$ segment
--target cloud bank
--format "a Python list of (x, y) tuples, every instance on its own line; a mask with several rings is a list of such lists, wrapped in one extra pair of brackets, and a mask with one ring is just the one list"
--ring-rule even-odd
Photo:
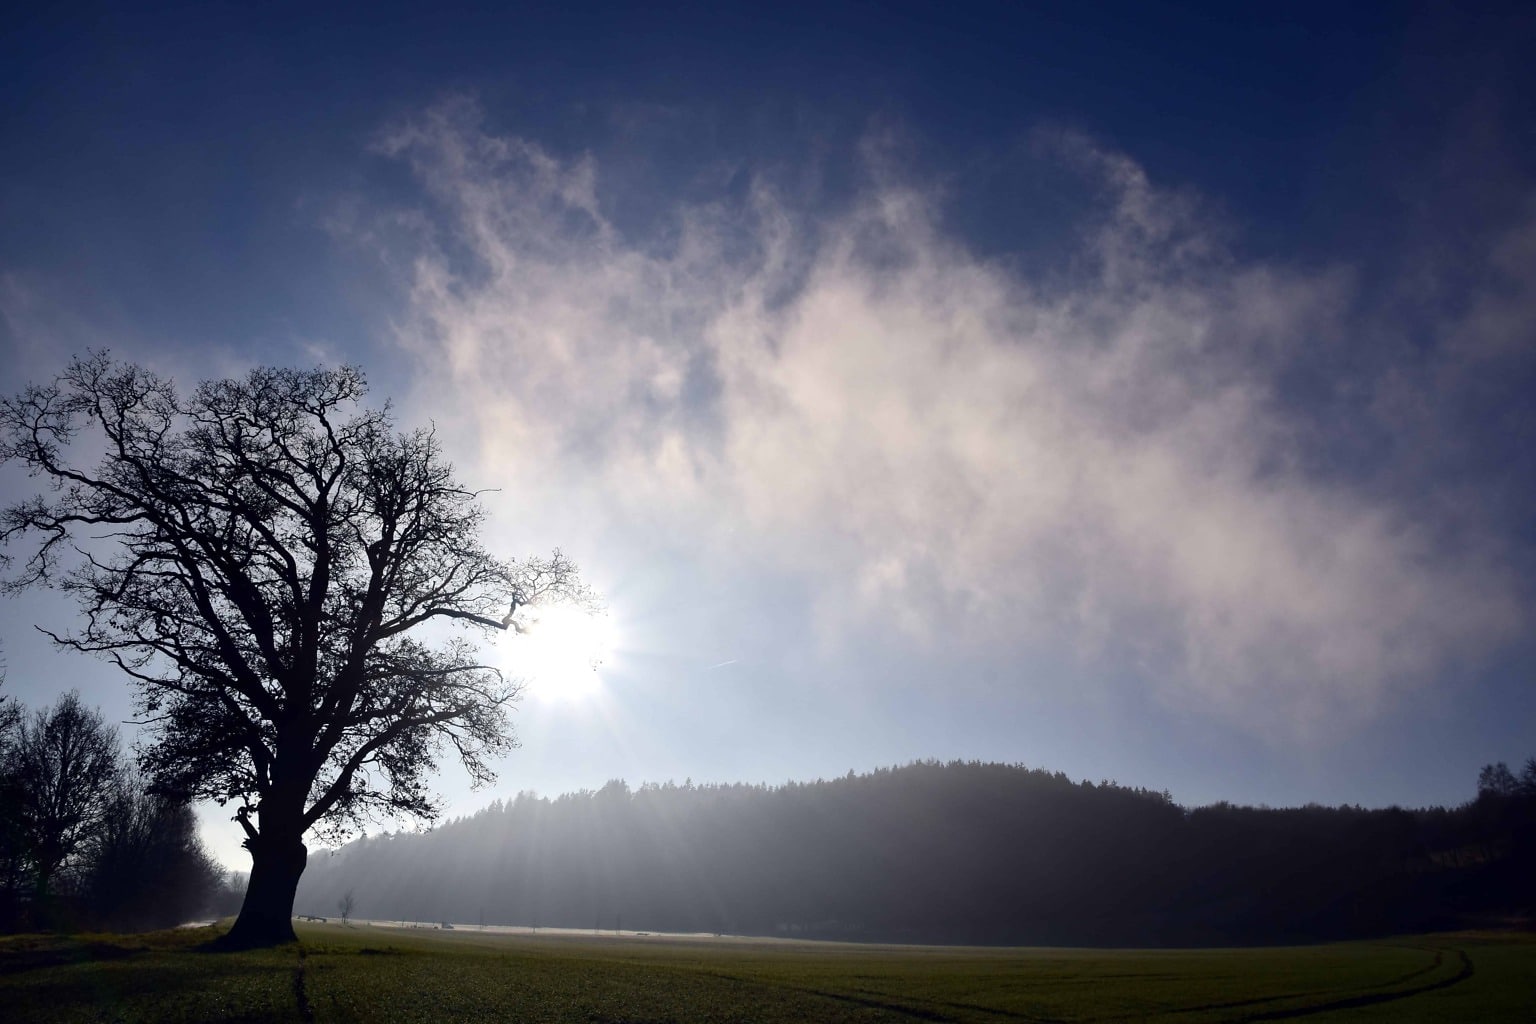
[[(1033, 280), (1005, 261), (981, 260), (944, 226), (942, 192), (903, 177), (898, 147), (876, 134), (863, 142), (864, 187), (830, 212), (774, 188), (763, 174), (742, 194), (677, 205), (654, 237), (629, 237), (605, 215), (603, 169), (592, 156), (564, 160), (531, 141), (489, 133), (474, 102), (458, 98), (418, 113), (381, 135), (377, 151), (409, 169), (422, 194), (417, 208), (391, 214), (386, 256), (400, 268), (410, 296), (397, 334), (417, 361), (417, 401), (446, 429), (473, 434), (484, 474), (554, 526), (581, 522), (609, 542), (686, 548), (746, 571), (787, 573), (806, 582), (820, 645), (857, 633), (940, 656), (947, 645), (1023, 651), (1066, 648), (1090, 670), (1128, 675), (1170, 702), (1297, 735), (1360, 719), (1447, 669), (1469, 663), (1517, 635), (1528, 617), (1506, 534), (1479, 519), (1474, 495), (1446, 503), (1419, 499), (1425, 465), (1394, 445), (1342, 471), (1327, 455), (1367, 434), (1434, 436), (1436, 396), (1450, 365), (1371, 365), (1354, 418), (1325, 421), (1284, 389), (1294, 372), (1371, 341), (1349, 268), (1297, 268), (1236, 258), (1197, 199), (1155, 187), (1134, 161), (1070, 134), (1041, 135), (1039, 159), (1070, 170), (1096, 198), (1050, 276)], [(1508, 345), (1522, 318), (1506, 288), (1445, 329), (1456, 366)], [(1516, 266), (1533, 233), (1513, 229), (1495, 256)]]

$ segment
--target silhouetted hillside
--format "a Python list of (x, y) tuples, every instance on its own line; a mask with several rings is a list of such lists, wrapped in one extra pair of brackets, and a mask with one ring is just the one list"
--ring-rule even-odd
[(312, 857), (298, 896), (300, 911), (326, 915), (348, 888), (357, 892), (356, 915), (371, 918), (920, 941), (1145, 944), (1294, 940), (1448, 926), (1473, 913), (1519, 912), (1531, 905), (1533, 791), (1485, 792), (1463, 808), (1422, 810), (1307, 807), (1281, 810), (1220, 805), (1186, 811), (1165, 793), (1089, 782), (1018, 765), (929, 762), (826, 781), (778, 786), (649, 784), (633, 792), (623, 782), (551, 800), (524, 795), (428, 833), (369, 838)]

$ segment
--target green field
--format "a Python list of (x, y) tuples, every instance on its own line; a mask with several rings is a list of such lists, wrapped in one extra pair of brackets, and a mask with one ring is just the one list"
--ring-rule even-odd
[(1405, 1021), (1530, 1021), (1536, 1018), (1536, 936), (1458, 933), (1307, 947), (1170, 951), (877, 946), (649, 937), (512, 935), (331, 925), (300, 925), (301, 943), (270, 951), (234, 954), (201, 952), (197, 947), (217, 933), (209, 928), (143, 936), (19, 937), (0, 939), (0, 1016), (9, 1021), (414, 1021), (481, 1020), (553, 1022), (1024, 1022)]

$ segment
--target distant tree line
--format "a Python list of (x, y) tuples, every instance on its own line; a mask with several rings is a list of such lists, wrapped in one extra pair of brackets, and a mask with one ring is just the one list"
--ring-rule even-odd
[(649, 784), (634, 792), (622, 782), (550, 800), (524, 794), (426, 833), (373, 836), (312, 858), (297, 898), (300, 909), (321, 915), (355, 889), (368, 917), (590, 928), (805, 936), (888, 941), (1145, 945), (1292, 941), (1438, 928), (1527, 913), (1536, 901), (1536, 764), (1533, 759), (1518, 776), (1502, 764), (1484, 769), (1477, 797), (1462, 807), (1414, 810), (1310, 806), (1287, 809), (1217, 805), (1186, 810), (1163, 793), (1006, 764), (925, 762), (831, 780), (781, 786)]
[(0, 698), (0, 916), (0, 931), (90, 928), (132, 930), (173, 926), (208, 912), (228, 887), (222, 872), (207, 855), (198, 838), (195, 817), (185, 801), (151, 791), (133, 771), (120, 746), (116, 729), (72, 692), (61, 696), (52, 707), (28, 712), (12, 698)]

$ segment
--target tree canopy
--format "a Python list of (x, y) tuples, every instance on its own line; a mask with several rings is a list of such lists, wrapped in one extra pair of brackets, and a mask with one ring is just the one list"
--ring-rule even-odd
[(52, 709), (40, 709), (21, 722), (16, 742), (6, 748), (4, 770), (9, 790), (13, 791), (15, 819), (31, 857), (36, 893), (47, 894), (54, 874), (101, 830), (110, 799), (120, 781), (117, 733), (96, 710), (86, 707), (74, 691), (64, 694)]
[(96, 709), (87, 708), (73, 690), (25, 716), (0, 716), (0, 932), (82, 927), (122, 929), (175, 926), (200, 915), (220, 887), (219, 873), (198, 840), (195, 817), (185, 801), (149, 792), (125, 760), (114, 729)]
[[(477, 783), (493, 779), (492, 759), (514, 745), (506, 714), (520, 686), (478, 659), (473, 633), (519, 627), (521, 608), (546, 601), (593, 602), (572, 563), (560, 554), (511, 561), (491, 555), (479, 540), (486, 517), (475, 492), (459, 484), (432, 430), (398, 431), (389, 406), (367, 407), (365, 375), (358, 369), (255, 369), (242, 378), (207, 381), (185, 396), (166, 378), (97, 354), (73, 362), (58, 378), (0, 403), (0, 456), (47, 480), (52, 489), (0, 512), (0, 541), (34, 541), (23, 556), (7, 555), (9, 588), (52, 585), (77, 598), (83, 617), (77, 628), (49, 633), (59, 646), (105, 657), (135, 680), (138, 707), (153, 739), (141, 751), (141, 765), (165, 790), (234, 803), (253, 858), (252, 882), (232, 940), (247, 945), (290, 938), (292, 894), (306, 857), (302, 837), (310, 828), (342, 833), (372, 814), (432, 817), (438, 809), (428, 784), (442, 754), (451, 751)], [(82, 447), (100, 455), (93, 468), (75, 456)]]

